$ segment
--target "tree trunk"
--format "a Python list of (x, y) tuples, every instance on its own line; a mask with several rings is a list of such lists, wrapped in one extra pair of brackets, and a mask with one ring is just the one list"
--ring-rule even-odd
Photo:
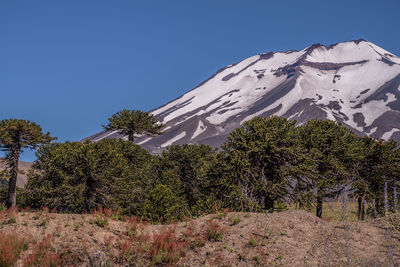
[(365, 213), (366, 215), (365, 208), (365, 200), (363, 200), (361, 207), (361, 220), (364, 220), (365, 218)]
[(89, 213), (91, 212), (92, 205), (91, 201), (92, 191), (91, 193), (92, 186), (91, 184), (87, 182), (86, 185), (86, 187), (84, 195), (85, 200), (84, 203), (84, 210)]
[(378, 216), (385, 216), (385, 213), (384, 202), (382, 198), (377, 198), (376, 200), (375, 207)]
[(134, 141), (134, 133), (133, 132), (129, 132), (128, 135), (128, 140), (132, 142)]
[(358, 220), (361, 220), (362, 214), (361, 216), (362, 212), (362, 198), (360, 197), (357, 198), (358, 206), (357, 212)]
[(7, 208), (12, 208), (16, 206), (16, 187), (18, 171), (18, 166), (19, 156), (20, 152), (18, 148), (14, 147), (13, 147), (10, 152), (10, 160), (9, 164), (10, 172), (10, 177), (8, 191), (8, 195)]
[(298, 207), (299, 211), (301, 209), (303, 209), (303, 201), (299, 200), (298, 203)]
[(317, 194), (317, 198), (316, 215), (317, 217), (322, 218), (322, 212), (323, 198), (319, 190), (318, 190)]
[(96, 208), (94, 204), (95, 204), (95, 194), (94, 196), (95, 186), (96, 182), (90, 169), (90, 163), (86, 160), (84, 160), (84, 164), (81, 165), (84, 166), (84, 175), (86, 179), (85, 183), (84, 202), (84, 210), (89, 213), (90, 213), (92, 208)]
[(264, 201), (265, 202), (264, 205), (266, 211), (268, 210), (270, 212), (274, 212), (274, 199), (271, 197), (267, 195), (266, 194)]

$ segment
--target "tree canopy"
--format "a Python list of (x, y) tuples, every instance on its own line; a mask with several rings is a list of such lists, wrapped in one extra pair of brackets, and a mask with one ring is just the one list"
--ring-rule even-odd
[(150, 173), (146, 173), (146, 166), (151, 159), (150, 154), (139, 146), (127, 141), (108, 139), (93, 143), (68, 142), (61, 144), (51, 144), (40, 148), (37, 153), (37, 159), (29, 176), (24, 195), (25, 206), (36, 208), (44, 206), (63, 212), (88, 212), (99, 207), (119, 209), (125, 213), (138, 213), (134, 206), (138, 205), (137, 200), (143, 197), (141, 192), (143, 176), (148, 177)]
[(208, 172), (216, 159), (216, 151), (207, 145), (191, 145), (185, 144), (183, 145), (174, 145), (167, 148), (157, 159), (156, 164), (154, 167), (154, 179), (155, 183), (166, 185), (173, 191), (175, 195), (181, 199), (184, 204), (181, 208), (187, 210), (183, 213), (194, 215), (199, 215), (205, 212), (204, 201), (208, 197), (209, 193), (207, 188), (208, 180)]
[(240, 192), (248, 201), (253, 200), (265, 210), (274, 211), (274, 201), (281, 199), (287, 194), (288, 178), (288, 171), (294, 166), (299, 154), (297, 140), (295, 134), (295, 121), (289, 121), (282, 117), (273, 116), (265, 118), (257, 117), (244, 123), (243, 126), (232, 132), (222, 147), (227, 165), (230, 170), (231, 180), (238, 184)]
[(113, 115), (108, 120), (108, 124), (103, 126), (104, 129), (109, 131), (112, 130), (116, 130), (122, 135), (127, 135), (129, 141), (134, 141), (134, 134), (140, 134), (157, 135), (161, 134), (161, 129), (163, 126), (158, 119), (154, 117), (151, 113), (138, 110), (129, 110), (125, 109), (118, 112)]
[(298, 127), (298, 132), (300, 140), (300, 144), (303, 146), (304, 152), (310, 160), (314, 167), (311, 171), (307, 173), (312, 188), (316, 189), (315, 197), (317, 202), (316, 215), (322, 217), (322, 204), (324, 197), (333, 196), (342, 190), (344, 185), (349, 184), (356, 175), (357, 169), (357, 164), (362, 157), (360, 144), (359, 140), (355, 134), (337, 122), (326, 120), (309, 120), (306, 124)]
[[(314, 203), (316, 215), (322, 217), (322, 203), (342, 194), (347, 194), (358, 201), (360, 220), (367, 214), (382, 215), (400, 210), (396, 189), (400, 184), (400, 151), (396, 142), (358, 136), (339, 123), (331, 121), (311, 120), (297, 127), (296, 122), (282, 117), (272, 116), (263, 118), (256, 116), (232, 132), (219, 150), (206, 145), (195, 145), (189, 144), (168, 146), (160, 155), (151, 155), (144, 149), (130, 141), (118, 139), (107, 139), (97, 142), (72, 142), (47, 144), (53, 139), (47, 134), (43, 134), (38, 126), (29, 122), (5, 121), (0, 122), (0, 148), (6, 152), (10, 170), (17, 165), (22, 148), (38, 148), (37, 159), (28, 175), (28, 182), (25, 188), (18, 191), (18, 201), (22, 207), (27, 206), (38, 208), (45, 206), (60, 212), (87, 212), (100, 207), (118, 209), (124, 214), (138, 216), (156, 222), (164, 222), (202, 215), (226, 208), (236, 211), (277, 211), (295, 203), (297, 208), (310, 208)], [(155, 134), (161, 126), (154, 120), (157, 130), (142, 126), (131, 131), (132, 135), (151, 131)], [(6, 199), (4, 190), (0, 190), (0, 199)]]

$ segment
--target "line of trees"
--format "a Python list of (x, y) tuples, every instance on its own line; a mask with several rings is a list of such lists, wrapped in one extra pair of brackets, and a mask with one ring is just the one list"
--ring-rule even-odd
[[(100, 206), (108, 208), (119, 209), (122, 213), (134, 215), (161, 222), (206, 214), (219, 209), (227, 208), (237, 211), (271, 212), (285, 203), (294, 203), (300, 208), (316, 204), (315, 212), (318, 217), (323, 217), (322, 202), (347, 190), (357, 201), (360, 220), (369, 212), (364, 203), (373, 203), (374, 214), (384, 215), (388, 208), (393, 211), (398, 207), (396, 191), (400, 178), (400, 151), (395, 141), (376, 140), (369, 137), (359, 137), (339, 123), (326, 120), (311, 120), (300, 126), (282, 117), (254, 118), (233, 131), (219, 151), (206, 145), (176, 145), (168, 147), (161, 155), (155, 156), (132, 142), (136, 133), (161, 134), (162, 125), (152, 115), (136, 111), (122, 111), (110, 118), (106, 129), (113, 129), (129, 135), (129, 141), (108, 139), (97, 142), (49, 143), (54, 139), (37, 128), (33, 139), (24, 138), (19, 148), (40, 146), (36, 154), (37, 159), (28, 175), (28, 183), (17, 195), (18, 206), (36, 208), (46, 206), (59, 212), (76, 213), (87, 212)], [(8, 137), (7, 121), (1, 121), (0, 126), (0, 146), (6, 153), (10, 171), (15, 167), (15, 152), (11, 152), (15, 138)], [(14, 181), (10, 179), (8, 192), (15, 191)], [(12, 206), (9, 193), (7, 205)], [(384, 190), (389, 187), (395, 190)]]

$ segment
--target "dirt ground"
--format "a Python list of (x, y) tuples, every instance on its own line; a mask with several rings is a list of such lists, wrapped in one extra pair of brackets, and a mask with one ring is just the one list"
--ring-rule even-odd
[[(45, 212), (3, 212), (0, 216), (0, 234), (9, 234), (27, 240), (27, 246), (18, 257), (17, 266), (25, 266), (35, 261), (37, 265), (45, 266), (51, 255), (57, 255), (59, 265), (85, 266), (158, 266), (164, 265), (177, 266), (398, 266), (400, 259), (399, 231), (386, 219), (370, 219), (366, 221), (349, 223), (320, 219), (308, 212), (297, 210), (269, 214), (253, 213), (222, 213), (209, 215), (188, 221), (166, 225), (152, 225), (139, 222), (134, 219), (124, 221), (112, 219), (113, 215), (86, 214), (60, 214)], [(50, 244), (42, 252), (38, 253), (38, 245), (42, 239)], [(50, 253), (47, 259), (39, 259), (43, 253)]]

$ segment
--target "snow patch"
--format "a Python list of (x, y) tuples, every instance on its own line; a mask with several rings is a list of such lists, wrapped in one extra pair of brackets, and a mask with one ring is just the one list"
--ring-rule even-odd
[(355, 111), (361, 112), (364, 116), (364, 121), (366, 124), (366, 126), (370, 126), (373, 122), (387, 111), (391, 110), (391, 108), (386, 104), (388, 104), (396, 100), (396, 99), (395, 95), (391, 93), (387, 93), (386, 95), (388, 99), (386, 101), (382, 99), (383, 100), (376, 100), (370, 101), (362, 105), (362, 107), (358, 109), (352, 109)]
[(152, 138), (153, 137), (148, 137), (150, 138), (147, 138), (137, 143), (139, 145), (143, 144), (151, 140)]
[(93, 140), (95, 142), (102, 140), (113, 134), (118, 132), (119, 131), (115, 130), (113, 131), (112, 131), (108, 133), (105, 135), (103, 135), (99, 137), (98, 138)]
[(373, 134), (377, 131), (378, 127), (375, 127), (371, 129), (370, 130), (368, 133), (368, 135), (372, 135)]
[(383, 134), (382, 137), (383, 139), (388, 140), (391, 138), (394, 133), (400, 131), (400, 129), (396, 128), (392, 128), (391, 130)]
[(166, 142), (161, 145), (162, 148), (166, 147), (172, 144), (180, 139), (181, 139), (186, 136), (186, 131), (184, 131), (182, 132), (176, 136)]
[(206, 127), (201, 120), (199, 120), (198, 125), (193, 135), (192, 134), (191, 140), (193, 139), (202, 133), (207, 129), (207, 125)]

